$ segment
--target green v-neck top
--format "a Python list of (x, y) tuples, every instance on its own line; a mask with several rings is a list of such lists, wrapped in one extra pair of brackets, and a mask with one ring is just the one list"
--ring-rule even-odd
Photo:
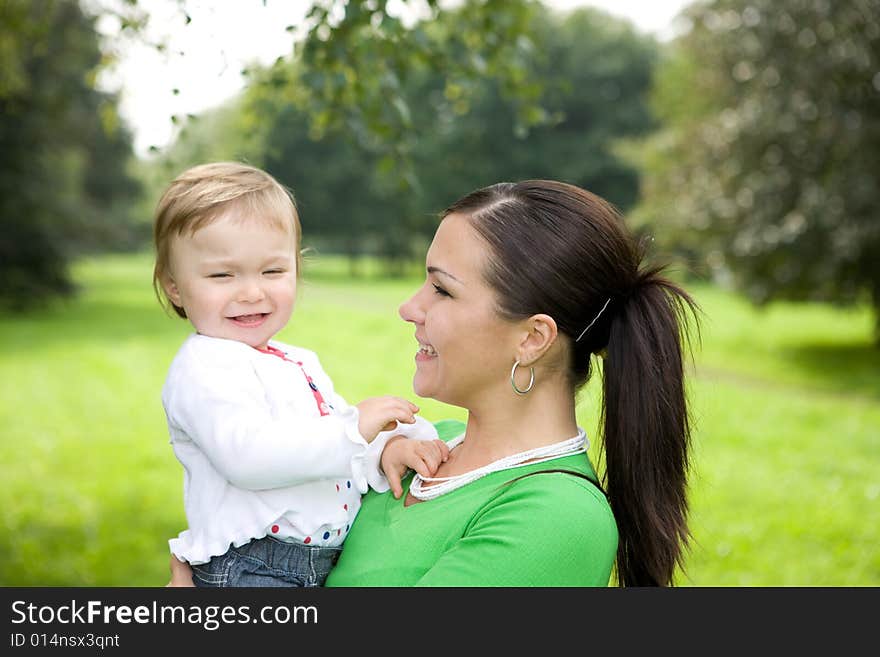
[[(595, 471), (584, 453), (495, 472), (431, 500), (404, 505), (412, 478), (412, 473), (403, 480), (404, 494), (398, 500), (389, 492), (379, 494), (371, 490), (365, 495), (339, 560), (326, 581), (326, 587), (380, 587), (433, 586), (445, 587), (608, 586), (617, 548), (618, 535), (615, 520), (605, 496), (594, 483), (574, 474), (551, 472), (522, 477), (531, 473), (559, 469), (579, 473), (596, 482)], [(435, 424), (442, 439), (448, 440), (464, 432), (464, 423), (446, 420)]]

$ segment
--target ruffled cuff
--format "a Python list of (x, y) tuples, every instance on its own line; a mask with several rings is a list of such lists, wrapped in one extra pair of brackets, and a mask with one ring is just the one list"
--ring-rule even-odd
[[(364, 475), (366, 483), (377, 492), (385, 492), (389, 490), (390, 486), (380, 466), (381, 455), (390, 437), (401, 435), (407, 438), (418, 440), (434, 440), (439, 438), (438, 433), (434, 425), (420, 416), (416, 415), (414, 424), (398, 423), (396, 429), (380, 432), (377, 436), (369, 445), (363, 456)], [(360, 492), (366, 492), (366, 488)]]
[(370, 445), (359, 432), (358, 424), (359, 420), (359, 409), (352, 404), (338, 415), (343, 422), (345, 436), (350, 442), (361, 447), (351, 456), (350, 467), (353, 486), (362, 494), (367, 491), (369, 478), (367, 473), (369, 468), (367, 454)]

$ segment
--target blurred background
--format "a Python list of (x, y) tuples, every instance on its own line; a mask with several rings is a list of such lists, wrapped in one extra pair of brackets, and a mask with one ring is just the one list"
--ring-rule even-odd
[[(502, 180), (554, 178), (582, 186), (612, 201), (704, 310), (701, 339), (695, 343), (690, 392), (694, 413), (691, 552), (677, 583), (686, 586), (880, 586), (880, 235), (880, 0), (719, 0), (663, 3), (506, 0), (364, 0), (201, 2), (192, 0), (0, 0), (0, 307), (0, 586), (160, 586), (167, 581), (167, 539), (184, 528), (181, 469), (171, 453), (159, 395), (167, 368), (190, 326), (163, 313), (152, 291), (151, 220), (156, 199), (175, 174), (198, 162), (233, 158), (265, 168), (295, 192), (308, 253), (296, 312), (279, 338), (317, 351), (340, 393), (353, 403), (378, 393), (414, 397), (410, 385), (415, 342), (396, 309), (419, 284), (439, 211), (470, 190)], [(594, 379), (579, 397), (578, 422), (594, 434), (601, 390)], [(427, 419), (464, 418), (461, 410), (418, 398)]]

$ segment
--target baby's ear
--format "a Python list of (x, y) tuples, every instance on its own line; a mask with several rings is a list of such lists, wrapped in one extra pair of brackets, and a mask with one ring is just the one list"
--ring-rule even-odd
[(170, 301), (176, 306), (181, 307), (182, 305), (179, 290), (171, 275), (166, 275), (162, 277), (161, 282), (163, 288)]

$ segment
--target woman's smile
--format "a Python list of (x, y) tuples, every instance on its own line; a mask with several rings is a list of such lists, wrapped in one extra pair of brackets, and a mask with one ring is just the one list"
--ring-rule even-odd
[(417, 338), (419, 348), (415, 357), (416, 362), (425, 362), (437, 357), (437, 353), (432, 345), (423, 342)]

